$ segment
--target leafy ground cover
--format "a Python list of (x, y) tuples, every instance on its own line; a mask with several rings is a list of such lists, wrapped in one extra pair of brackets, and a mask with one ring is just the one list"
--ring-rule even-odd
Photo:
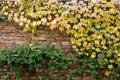
[[(55, 47), (55, 46), (51, 44), (43, 45), (30, 46), (27, 44), (24, 44), (17, 46), (14, 48), (10, 48), (0, 49), (0, 66), (5, 68), (9, 70), (11, 70), (15, 80), (21, 80), (22, 78), (21, 79), (22, 74), (21, 74), (24, 69), (28, 69), (28, 73), (30, 70), (32, 73), (41, 71), (39, 70), (41, 66), (46, 66), (49, 70), (52, 76), (53, 75), (52, 71), (53, 72), (58, 69), (63, 69), (63, 70), (68, 68), (71, 62), (71, 59), (66, 56), (63, 52), (56, 48)], [(1, 73), (3, 75), (2, 79), (6, 78), (8, 80), (9, 78), (9, 77), (6, 73), (5, 74), (2, 70)], [(40, 76), (37, 78), (40, 78), (40, 80), (41, 80), (41, 78)], [(43, 80), (44, 78), (42, 79)]]

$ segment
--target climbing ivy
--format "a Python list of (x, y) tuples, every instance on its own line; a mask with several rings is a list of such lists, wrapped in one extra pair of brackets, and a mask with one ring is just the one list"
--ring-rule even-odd
[(6, 19), (6, 17), (1, 10), (3, 9), (1, 8), (5, 5), (0, 3), (0, 21), (2, 21)]
[(42, 26), (47, 27), (48, 27), (52, 30), (57, 29), (61, 31), (65, 31), (67, 34), (71, 36), (70, 40), (72, 45), (72, 47), (79, 55), (83, 55), (87, 56), (84, 58), (88, 58), (90, 57), (94, 59), (98, 58), (100, 54), (104, 54), (104, 57), (107, 62), (107, 66), (105, 66), (107, 69), (105, 73), (106, 77), (110, 75), (110, 71), (117, 67), (118, 63), (120, 63), (120, 1), (118, 0), (81, 0), (78, 2), (74, 0), (66, 2), (66, 3), (59, 2), (55, 0), (33, 0), (35, 1), (29, 0), (18, 0), (14, 2), (3, 2), (4, 6), (1, 10), (5, 13), (3, 14), (7, 16), (9, 21), (13, 21), (19, 24), (19, 26), (24, 28), (24, 31), (28, 31), (34, 33), (37, 29), (37, 28)]

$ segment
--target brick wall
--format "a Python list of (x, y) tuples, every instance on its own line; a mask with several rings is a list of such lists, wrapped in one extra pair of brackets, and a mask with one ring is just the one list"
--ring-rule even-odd
[[(64, 51), (67, 55), (72, 56), (73, 52), (72, 51), (71, 45), (69, 41), (69, 36), (67, 36), (63, 34), (62, 34), (58, 31), (54, 30), (56, 31), (51, 31), (47, 28), (41, 27), (38, 28), (40, 29), (36, 32), (35, 36), (31, 36), (31, 34), (26, 32), (23, 32), (22, 28), (19, 27), (16, 23), (12, 22), (4, 21), (5, 22), (0, 22), (0, 48), (11, 47), (13, 47), (18, 44), (25, 43), (23, 42), (31, 44), (35, 42), (35, 43), (39, 44), (43, 44), (49, 42), (50, 42), (56, 46), (57, 47)], [(70, 74), (71, 69), (74, 68), (72, 69), (78, 68), (77, 63), (73, 63), (71, 67), (67, 70), (59, 70), (55, 72), (58, 76), (57, 75), (58, 80), (64, 80), (65, 76), (69, 76)], [(94, 78), (88, 75), (84, 74), (83, 75), (79, 76), (81, 75), (74, 76), (75, 80), (94, 80)], [(32, 73), (31, 77), (29, 77), (30, 75), (23, 74), (24, 76), (23, 75), (23, 80), (37, 80), (37, 79), (36, 75), (38, 75), (38, 74), (34, 74), (34, 76)], [(50, 72), (46, 69), (42, 68), (40, 73), (39, 74), (40, 74), (44, 72), (44, 73), (48, 74)], [(12, 74), (10, 73), (8, 74), (12, 76)], [(15, 80), (13, 79), (11, 78), (11, 80)], [(3, 68), (2, 70), (4, 70)]]
[(31, 33), (23, 32), (23, 31), (16, 23), (7, 21), (3, 21), (5, 22), (0, 22), (0, 48), (9, 47), (13, 47), (17, 44), (26, 43), (30, 43), (28, 44), (34, 43), (34, 42), (38, 44), (42, 44), (45, 43), (50, 42), (55, 45), (55, 46), (68, 53), (72, 51), (71, 46), (69, 41), (69, 37), (64, 35), (58, 34), (61, 32), (57, 31), (51, 31), (47, 28), (43, 27), (38, 28), (40, 29), (35, 33), (35, 36), (32, 36)]

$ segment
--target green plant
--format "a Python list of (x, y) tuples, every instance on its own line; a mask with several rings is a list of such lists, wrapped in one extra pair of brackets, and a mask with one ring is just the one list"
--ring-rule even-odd
[[(99, 69), (103, 68), (106, 69), (105, 74), (107, 77), (111, 75), (113, 71), (113, 69), (117, 69), (119, 67), (117, 63), (120, 63), (120, 17), (120, 6), (119, 1), (115, 0), (99, 0), (101, 1), (94, 0), (90, 0), (77, 3), (75, 2), (71, 4), (67, 3), (61, 3), (57, 1), (53, 1), (49, 0), (47, 2), (39, 0), (33, 1), (28, 0), (23, 0), (23, 3), (22, 1), (18, 3), (18, 2), (11, 3), (5, 5), (2, 10), (7, 17), (8, 15), (8, 20), (10, 21), (14, 21), (20, 25), (22, 27), (24, 27), (24, 31), (28, 31), (34, 34), (38, 27), (45, 26), (43, 27), (48, 27), (52, 30), (57, 28), (58, 30), (63, 31), (70, 35), (70, 39), (72, 47), (78, 55), (85, 56), (85, 58), (90, 59), (91, 63), (91, 64), (86, 66), (92, 68)], [(108, 63), (103, 64), (101, 63), (102, 59), (103, 57), (104, 59)], [(97, 63), (93, 65), (92, 61)], [(81, 56), (81, 60), (85, 60)], [(30, 4), (26, 5), (26, 2)], [(101, 66), (99, 67), (95, 67), (99, 65)], [(96, 74), (94, 70), (93, 74)]]
[(66, 80), (75, 80), (71, 77), (67, 77)]
[(38, 76), (38, 80), (51, 80), (45, 76)]
[(0, 49), (0, 64), (1, 66), (5, 66), (11, 70), (13, 74), (15, 79), (17, 80), (21, 80), (21, 74), (24, 69), (24, 67), (27, 67), (29, 71), (27, 72), (31, 71), (33, 72), (37, 72), (39, 71), (39, 67), (41, 66), (45, 66), (52, 72), (54, 72), (54, 70), (59, 69), (67, 69), (71, 62), (71, 59), (66, 56), (65, 55), (63, 52), (56, 48), (55, 47), (55, 46), (49, 43), (50, 44), (45, 45), (41, 45), (29, 46), (28, 44), (24, 44), (17, 46), (14, 48), (10, 48)]
[(1, 80), (9, 80), (9, 75), (6, 73), (2, 71), (0, 71), (0, 75), (2, 75)]
[[(76, 56), (78, 60), (77, 60), (80, 65), (80, 68), (74, 69), (73, 69), (71, 73), (73, 74), (77, 74), (82, 75), (84, 72), (85, 74), (87, 70), (89, 70), (89, 74), (90, 74), (96, 78), (96, 79), (103, 80), (101, 79), (105, 76), (100, 74), (106, 73), (105, 74), (107, 77), (108, 75), (108, 80), (115, 80), (120, 78), (120, 73), (119, 75), (120, 71), (119, 72), (120, 64), (119, 66), (120, 63), (118, 62), (114, 63), (114, 66), (110, 67), (112, 66), (108, 67), (109, 64), (109, 61), (107, 60), (105, 55), (103, 54), (105, 53), (99, 53), (97, 58), (93, 58), (89, 57), (89, 58), (84, 55), (78, 55)], [(110, 69), (108, 71), (107, 67), (108, 68)]]
[(6, 19), (6, 16), (2, 13), (0, 11), (0, 21), (2, 21)]
[(8, 16), (5, 16), (3, 11), (2, 10), (3, 6), (5, 6), (4, 3), (0, 2), (0, 21), (2, 21), (8, 18), (6, 17)]

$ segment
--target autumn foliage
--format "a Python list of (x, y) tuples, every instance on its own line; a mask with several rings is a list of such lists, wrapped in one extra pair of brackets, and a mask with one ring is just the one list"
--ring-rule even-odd
[(52, 30), (57, 29), (61, 31), (65, 31), (67, 34), (71, 36), (70, 40), (72, 45), (72, 47), (79, 55), (83, 55), (87, 58), (90, 57), (96, 59), (97, 59), (99, 54), (103, 54), (106, 62), (107, 73), (106, 71), (104, 75), (108, 76), (110, 75), (110, 71), (114, 68), (119, 67), (120, 69), (120, 5), (119, 0), (88, 0), (76, 2), (67, 2), (65, 3), (54, 1), (53, 2), (49, 0), (49, 1), (38, 0), (34, 1), (27, 0), (27, 1), (24, 0), (19, 3), (20, 2), (7, 2), (2, 4), (4, 5), (2, 9), (3, 13), (8, 16), (8, 20), (13, 21), (17, 23), (22, 27), (24, 27), (24, 31), (28, 31), (34, 33), (37, 29), (37, 28), (42, 26), (47, 27), (48, 27)]

